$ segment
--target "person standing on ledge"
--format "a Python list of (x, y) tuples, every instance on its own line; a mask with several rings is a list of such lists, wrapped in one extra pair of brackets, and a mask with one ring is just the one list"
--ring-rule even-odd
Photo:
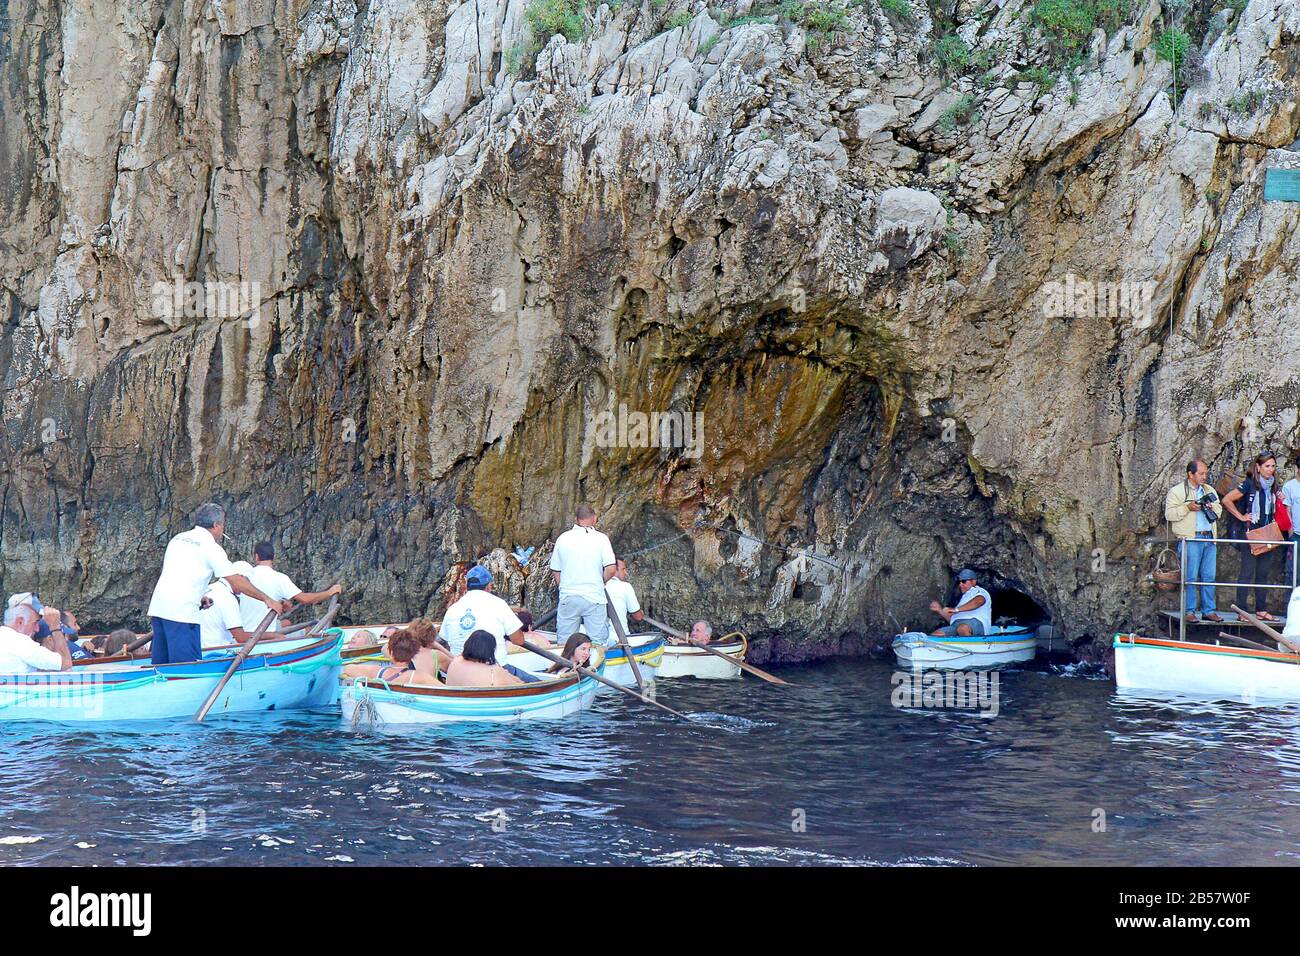
[(606, 645), (609, 631), (606, 602), (606, 585), (616, 574), (616, 559), (608, 537), (594, 528), (598, 516), (590, 505), (583, 503), (576, 508), (576, 524), (557, 538), (549, 566), (559, 591), (556, 625), (558, 643), (563, 645), (581, 626), (595, 644)]
[(194, 517), (195, 527), (174, 536), (167, 545), (160, 575), (152, 595), (148, 610), (153, 630), (152, 661), (155, 665), (199, 660), (202, 656), (200, 632), (200, 603), (210, 582), (214, 577), (226, 580), (234, 592), (256, 599), (282, 615), (286, 609), (285, 603), (266, 595), (233, 567), (220, 543), (224, 534), (225, 510), (217, 504), (207, 503), (197, 509)]
[(943, 607), (936, 601), (931, 602), (930, 608), (941, 616), (949, 623), (933, 631), (931, 636), (984, 636), (991, 632), (991, 597), (987, 591), (977, 585), (977, 575), (972, 569), (962, 569), (957, 577), (961, 596), (956, 607)]
[[(320, 592), (304, 592), (286, 575), (273, 567), (275, 555), (273, 546), (270, 541), (262, 540), (255, 545), (254, 554), (255, 564), (246, 574), (249, 581), (266, 594), (291, 606), (293, 602), (306, 605), (314, 605), (342, 592), (341, 584), (335, 584)], [(265, 609), (249, 597), (240, 597), (240, 603), (244, 629), (251, 634), (265, 613)], [(281, 630), (278, 619), (267, 630), (267, 634)]]
[[(1248, 532), (1268, 527), (1275, 519), (1278, 485), (1275, 475), (1276, 459), (1271, 453), (1263, 452), (1256, 456), (1247, 469), (1247, 477), (1221, 499), (1223, 506), (1240, 525), (1240, 530), (1229, 537), (1248, 537)], [(1254, 616), (1263, 621), (1275, 623), (1278, 619), (1267, 610), (1269, 589), (1257, 585), (1268, 584), (1278, 563), (1279, 548), (1274, 546), (1257, 555), (1251, 553), (1251, 544), (1237, 544), (1241, 558), (1240, 586), (1237, 590), (1239, 605), (1245, 610), (1253, 590), (1255, 607)]]
[(1216, 579), (1216, 545), (1212, 539), (1216, 537), (1218, 515), (1214, 508), (1218, 498), (1208, 482), (1208, 466), (1204, 460), (1197, 458), (1187, 462), (1186, 479), (1168, 490), (1165, 505), (1165, 516), (1172, 534), (1179, 539), (1179, 557), (1187, 581), (1212, 582), (1198, 586), (1187, 584), (1185, 599), (1187, 623), (1195, 623), (1199, 620), (1218, 623), (1224, 620), (1216, 611), (1216, 595), (1214, 583)]

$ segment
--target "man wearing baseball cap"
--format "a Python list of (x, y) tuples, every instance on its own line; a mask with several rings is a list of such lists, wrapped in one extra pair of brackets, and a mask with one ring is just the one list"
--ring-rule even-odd
[(74, 661), (94, 657), (77, 643), (79, 632), (75, 616), (70, 612), (65, 612), (43, 604), (35, 592), (21, 592), (10, 596), (7, 603), (7, 609), (23, 606), (31, 607), (39, 617), (37, 631), (32, 635), (32, 639), (55, 651), (54, 642), (49, 640), (56, 629), (65, 636), (69, 653)]
[[(444, 616), (439, 634), (446, 640), (452, 653), (460, 655), (470, 635), (477, 630), (486, 630), (497, 639), (496, 662), (514, 675), (527, 682), (539, 680), (538, 676), (508, 664), (508, 642), (522, 645), (524, 640), (523, 623), (507, 603), (492, 592), (492, 574), (486, 567), (474, 566), (466, 575), (467, 593), (448, 608)], [(550, 646), (549, 642), (534, 632), (530, 637), (544, 646)]]
[(991, 597), (987, 591), (977, 585), (977, 574), (967, 567), (958, 573), (958, 584), (961, 594), (956, 607), (943, 607), (936, 601), (931, 601), (930, 608), (942, 616), (948, 623), (932, 632), (932, 636), (982, 636), (991, 633)]

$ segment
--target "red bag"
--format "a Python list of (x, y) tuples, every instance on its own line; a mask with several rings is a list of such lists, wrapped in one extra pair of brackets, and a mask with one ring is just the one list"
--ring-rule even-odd
[(1289, 512), (1284, 501), (1279, 498), (1276, 505), (1275, 515), (1275, 519), (1280, 529), (1284, 533), (1290, 533), (1292, 530), (1292, 522), (1289, 516)]

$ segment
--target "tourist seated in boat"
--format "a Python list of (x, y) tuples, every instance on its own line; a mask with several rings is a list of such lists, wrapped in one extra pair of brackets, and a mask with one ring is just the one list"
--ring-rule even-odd
[(367, 678), (381, 680), (391, 685), (435, 686), (442, 683), (437, 676), (421, 673), (413, 661), (420, 649), (420, 642), (407, 630), (401, 630), (388, 641), (387, 650), (391, 663), (361, 663), (348, 665), (343, 671), (343, 676), (349, 678)]
[(34, 640), (42, 616), (29, 604), (19, 604), (5, 609), (4, 624), (0, 628), (0, 674), (21, 674), (36, 671), (62, 671), (72, 668), (72, 660), (66, 636), (60, 631), (53, 632), (50, 639), (53, 649)]
[(406, 627), (406, 632), (414, 636), (420, 645), (420, 649), (415, 658), (416, 667), (422, 673), (434, 676), (445, 673), (453, 658), (452, 652), (443, 646), (432, 623), (426, 619), (417, 619)]
[[(525, 683), (518, 675), (497, 663), (498, 638), (486, 630), (474, 630), (466, 640), (460, 654), (453, 659), (447, 671), (447, 686), (503, 686)], [(536, 675), (532, 675), (534, 680), (539, 679)]]
[[(381, 639), (385, 641), (390, 638), (395, 634), (399, 632), (402, 628), (396, 625), (392, 625), (385, 627), (381, 633)], [(364, 632), (368, 634), (372, 632), (366, 631)]]
[(35, 592), (20, 592), (9, 597), (7, 607), (23, 605), (31, 606), (39, 616), (38, 628), (33, 640), (58, 653), (51, 638), (55, 630), (59, 631), (66, 637), (68, 649), (74, 661), (88, 659), (93, 656), (78, 643), (79, 627), (75, 614), (43, 604)]
[[(252, 634), (245, 627), (239, 600), (225, 579), (217, 579), (208, 588), (200, 605), (200, 630), (201, 646), (204, 650), (236, 643), (243, 644)], [(267, 609), (262, 606), (263, 616)]]
[[(467, 589), (464, 595), (447, 609), (442, 622), (440, 633), (453, 654), (461, 653), (469, 636), (482, 629), (490, 633), (497, 639), (496, 662), (524, 681), (533, 681), (539, 678), (508, 663), (509, 643), (522, 646), (524, 639), (523, 623), (508, 603), (493, 593), (492, 576), (486, 567), (474, 566), (465, 576)], [(536, 634), (531, 639), (541, 646), (550, 647), (549, 641)]]
[[(246, 573), (247, 579), (265, 594), (285, 603), (286, 607), (291, 608), (296, 604), (305, 605), (314, 605), (341, 593), (342, 585), (336, 583), (321, 591), (307, 592), (300, 589), (289, 576), (274, 567), (275, 551), (271, 541), (263, 540), (255, 544), (252, 565)], [(243, 627), (251, 633), (256, 627), (268, 609), (262, 603), (249, 597), (239, 598), (243, 616)], [(281, 630), (280, 621), (274, 619), (266, 631), (271, 632)]]
[[(346, 646), (351, 649), (370, 647), (379, 644), (379, 640), (373, 632), (367, 629), (361, 629), (353, 634)], [(393, 633), (397, 633), (401, 630), (393, 628)]]
[[(630, 620), (639, 622), (644, 619), (644, 613), (640, 605), (635, 591), (629, 580), (629, 576), (625, 562), (620, 558), (616, 563), (615, 576), (605, 583), (606, 594), (616, 613), (624, 634), (628, 635), (632, 633), (629, 623)], [(613, 631), (611, 620), (611, 632)]]
[[(92, 649), (97, 656), (104, 657), (114, 657), (121, 656), (127, 653), (126, 648), (139, 638), (134, 632), (127, 628), (118, 628), (92, 641)], [(148, 653), (140, 649), (134, 652), (134, 656), (143, 656)]]
[[(591, 646), (591, 641), (586, 635), (579, 632), (569, 638), (564, 647), (561, 656), (567, 660), (584, 667), (588, 666), (590, 658)], [(555, 663), (548, 669), (547, 673), (567, 673), (573, 669), (559, 663)]]
[(712, 643), (713, 637), (712, 627), (709, 621), (701, 619), (694, 622), (687, 638), (687, 642), (701, 646), (704, 646)]
[(983, 636), (992, 632), (991, 597), (986, 590), (978, 586), (976, 573), (970, 569), (962, 569), (958, 576), (958, 584), (961, 594), (956, 607), (943, 607), (936, 601), (931, 601), (930, 608), (944, 618), (947, 624), (931, 632), (931, 636)]

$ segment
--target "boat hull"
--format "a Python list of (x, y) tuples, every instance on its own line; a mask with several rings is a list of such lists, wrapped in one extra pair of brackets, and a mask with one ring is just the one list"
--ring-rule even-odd
[[(120, 721), (192, 718), (221, 680), (235, 655), (207, 653), (201, 661), (154, 666), (147, 661), (82, 666), (66, 672), (41, 672), (19, 675), (0, 675), (0, 721), (41, 720), (68, 722)], [(209, 718), (223, 714), (333, 705), (337, 701), (341, 637), (335, 632), (321, 639), (288, 641), (268, 652), (251, 654), (226, 684), (209, 712)]]
[(1133, 635), (1115, 635), (1114, 644), (1116, 686), (1122, 692), (1172, 694), (1208, 699), (1245, 701), (1270, 700), (1300, 700), (1300, 655), (1140, 637)]
[[(682, 645), (667, 645), (664, 650), (656, 675), (658, 679), (690, 677), (701, 679), (732, 679), (740, 677), (741, 671), (739, 664), (726, 660), (697, 647)], [(726, 655), (734, 661), (743, 660), (746, 650), (745, 641), (736, 641), (712, 645), (714, 649)]]
[[(539, 682), (488, 688), (415, 686), (391, 686), (376, 680), (345, 680), (340, 700), (345, 720), (355, 725), (484, 722), (511, 722), (530, 719), (555, 719), (579, 713), (592, 706), (599, 684), (594, 678), (571, 676)], [(597, 663), (596, 673), (603, 673), (603, 664)]]
[(1032, 660), (1037, 654), (1037, 633), (1032, 629), (1019, 627), (1009, 628), (995, 627), (990, 634), (976, 637), (936, 637), (913, 631), (899, 635), (893, 640), (893, 648), (899, 663), (910, 668), (964, 669), (984, 669)]
[[(665, 653), (666, 641), (660, 634), (635, 634), (628, 636), (628, 641), (633, 649), (644, 681), (649, 682), (655, 680)], [(617, 645), (606, 646), (604, 659), (605, 669), (603, 676), (608, 680), (625, 687), (636, 687), (636, 681), (623, 649)], [(511, 648), (509, 662), (530, 671), (538, 671), (550, 666), (549, 662), (521, 648)], [(554, 632), (541, 631), (553, 645), (552, 650), (558, 654), (562, 649)]]

